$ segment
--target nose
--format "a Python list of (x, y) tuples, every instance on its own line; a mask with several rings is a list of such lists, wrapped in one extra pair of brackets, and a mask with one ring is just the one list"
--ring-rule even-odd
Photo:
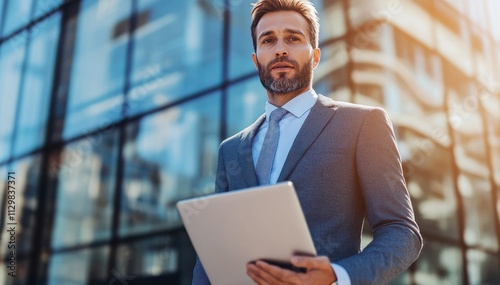
[(288, 56), (288, 53), (283, 44), (284, 43), (279, 43), (276, 47), (275, 56), (278, 57), (284, 56)]
[(277, 49), (275, 53), (275, 56), (278, 57), (284, 56), (288, 56), (288, 52), (284, 49)]

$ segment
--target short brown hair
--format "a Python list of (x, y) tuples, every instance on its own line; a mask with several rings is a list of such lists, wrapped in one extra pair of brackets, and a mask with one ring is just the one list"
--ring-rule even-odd
[(267, 13), (281, 11), (292, 11), (300, 13), (306, 20), (308, 24), (311, 43), (313, 48), (318, 48), (319, 21), (315, 7), (309, 0), (259, 0), (253, 4), (253, 8), (251, 12), (252, 20), (251, 29), (254, 51), (256, 51), (256, 27), (262, 17)]

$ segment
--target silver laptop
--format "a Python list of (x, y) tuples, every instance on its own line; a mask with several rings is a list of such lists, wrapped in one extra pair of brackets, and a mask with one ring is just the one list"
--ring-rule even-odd
[(294, 254), (316, 256), (316, 251), (294, 188), (292, 182), (285, 182), (274, 185), (262, 186), (224, 193), (210, 195), (178, 202), (177, 207), (189, 236), (198, 255), (212, 284), (216, 285), (255, 284), (246, 273), (247, 263), (261, 259), (267, 260), (278, 265), (286, 265)]

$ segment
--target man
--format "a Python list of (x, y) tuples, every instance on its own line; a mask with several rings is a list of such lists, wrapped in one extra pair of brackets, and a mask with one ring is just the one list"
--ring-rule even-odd
[[(255, 53), (251, 56), (268, 95), (264, 115), (246, 129), (224, 141), (219, 148), (216, 188), (217, 193), (289, 180), (294, 183), (319, 257), (304, 257), (296, 256), (290, 261), (294, 266), (307, 268), (307, 273), (298, 273), (270, 265), (262, 261), (247, 265), (247, 274), (258, 284), (385, 284), (408, 267), (418, 256), (422, 246), (422, 241), (402, 174), (401, 163), (392, 126), (387, 115), (382, 109), (339, 102), (315, 93), (312, 87), (312, 71), (319, 63), (318, 33), (319, 27), (316, 10), (308, 0), (259, 0), (253, 7), (251, 29)], [(361, 252), (361, 235), (365, 214), (373, 232), (373, 241)], [(193, 284), (210, 284), (199, 260), (194, 269)]]

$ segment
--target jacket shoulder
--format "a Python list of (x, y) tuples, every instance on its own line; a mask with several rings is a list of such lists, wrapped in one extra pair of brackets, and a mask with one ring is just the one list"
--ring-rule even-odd
[(362, 105), (362, 104), (348, 102), (342, 101), (338, 101), (326, 96), (319, 94), (318, 103), (324, 106), (324, 107), (338, 109), (345, 111), (368, 112), (375, 110), (386, 112), (383, 108), (375, 106)]

